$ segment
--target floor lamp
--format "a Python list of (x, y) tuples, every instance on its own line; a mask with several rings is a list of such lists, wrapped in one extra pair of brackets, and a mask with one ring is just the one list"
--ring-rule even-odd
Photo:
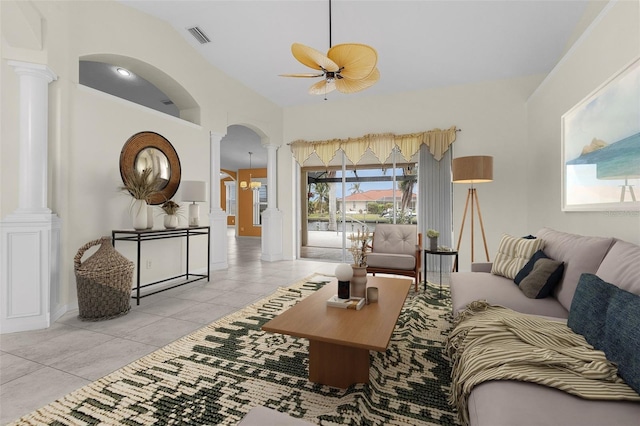
[(471, 262), (474, 262), (474, 212), (477, 207), (479, 222), (481, 229), (485, 252), (487, 261), (490, 261), (488, 251), (481, 211), (476, 189), (472, 184), (490, 182), (493, 180), (493, 157), (489, 156), (469, 156), (456, 158), (452, 160), (452, 179), (454, 183), (468, 183), (472, 185), (468, 190), (462, 221), (458, 238), (456, 250), (459, 251), (465, 224), (467, 212), (470, 204), (471, 216)]

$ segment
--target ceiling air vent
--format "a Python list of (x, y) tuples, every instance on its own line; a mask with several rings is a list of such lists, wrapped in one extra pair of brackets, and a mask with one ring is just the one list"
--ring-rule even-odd
[(172, 105), (174, 104), (171, 100), (168, 99), (160, 101), (165, 105), (170, 106), (168, 105)]
[(196, 27), (189, 28), (187, 29), (189, 32), (199, 43), (204, 44), (211, 42), (211, 41), (208, 37), (199, 27), (195, 26)]

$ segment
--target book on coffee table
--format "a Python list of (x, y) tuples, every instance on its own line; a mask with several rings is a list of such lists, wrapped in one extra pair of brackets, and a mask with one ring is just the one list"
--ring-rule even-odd
[(360, 310), (364, 306), (365, 302), (364, 298), (357, 297), (353, 297), (348, 299), (340, 299), (336, 294), (327, 300), (327, 306), (335, 307), (339, 308), (348, 309)]

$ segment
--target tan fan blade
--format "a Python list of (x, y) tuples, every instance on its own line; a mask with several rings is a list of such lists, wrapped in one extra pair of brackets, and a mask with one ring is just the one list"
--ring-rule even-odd
[(296, 73), (292, 74), (281, 74), (278, 76), (287, 77), (309, 78), (321, 77), (325, 74), (305, 73)]
[(368, 77), (377, 64), (377, 54), (376, 50), (369, 46), (361, 44), (341, 44), (333, 47), (329, 50), (327, 56), (337, 64), (342, 70), (340, 74), (344, 77), (353, 80), (358, 80)]
[(340, 70), (337, 64), (322, 53), (310, 47), (297, 43), (292, 43), (291, 49), (293, 56), (301, 63), (313, 69), (320, 70), (322, 69), (334, 72)]
[(344, 78), (342, 79), (336, 79), (336, 86), (337, 90), (343, 93), (354, 93), (365, 89), (371, 86), (377, 82), (380, 78), (380, 74), (377, 68), (374, 69), (367, 78), (359, 80), (353, 80)]
[(313, 95), (323, 95), (330, 92), (334, 91), (336, 88), (334, 81), (328, 82), (325, 78), (323, 80), (311, 86), (308, 92)]

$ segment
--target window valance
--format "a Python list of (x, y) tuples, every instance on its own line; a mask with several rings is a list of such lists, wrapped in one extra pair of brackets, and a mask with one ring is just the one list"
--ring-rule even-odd
[(392, 133), (376, 134), (369, 134), (358, 138), (336, 139), (321, 141), (310, 141), (298, 140), (290, 144), (295, 159), (301, 166), (314, 152), (326, 166), (336, 154), (338, 150), (342, 150), (350, 161), (356, 164), (368, 149), (382, 162), (388, 157), (396, 146), (407, 161), (418, 152), (422, 144), (426, 145), (435, 159), (439, 162), (456, 138), (457, 127), (453, 126), (447, 130), (435, 129), (424, 132), (398, 135)]

